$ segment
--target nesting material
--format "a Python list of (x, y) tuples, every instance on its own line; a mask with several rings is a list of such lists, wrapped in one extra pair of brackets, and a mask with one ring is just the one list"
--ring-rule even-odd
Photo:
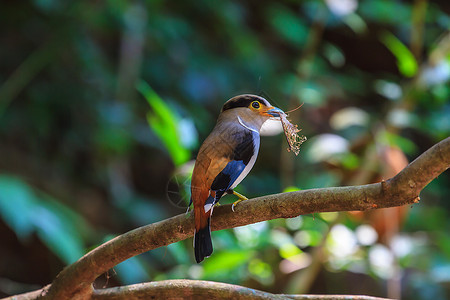
[(303, 135), (298, 135), (298, 134), (301, 130), (302, 129), (298, 129), (298, 126), (291, 123), (287, 118), (287, 114), (280, 114), (280, 118), (287, 142), (289, 146), (288, 151), (292, 151), (295, 155), (299, 154), (301, 144), (307, 140), (307, 138)]

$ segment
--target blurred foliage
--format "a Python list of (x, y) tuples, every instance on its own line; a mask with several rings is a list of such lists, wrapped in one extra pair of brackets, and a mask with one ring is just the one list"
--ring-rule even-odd
[(87, 225), (82, 217), (65, 206), (57, 202), (46, 195), (37, 196), (26, 183), (18, 179), (7, 176), (0, 176), (0, 213), (4, 221), (16, 234), (19, 239), (23, 242), (30, 238), (32, 233), (36, 233), (41, 240), (57, 255), (66, 263), (70, 264), (74, 262), (84, 254), (83, 251), (84, 246), (82, 236), (88, 234), (92, 229)]
[(400, 73), (406, 77), (413, 77), (417, 73), (418, 67), (417, 62), (414, 56), (406, 46), (398, 39), (394, 35), (390, 33), (385, 33), (381, 35), (381, 40), (397, 59), (397, 65)]
[[(242, 92), (265, 95), (273, 104), (286, 110), (305, 104), (290, 116), (308, 138), (297, 158), (287, 151), (283, 135), (263, 137), (258, 162), (238, 190), (250, 197), (283, 191), (376, 182), (393, 176), (411, 160), (450, 133), (450, 7), (448, 1), (331, 0), (285, 1), (70, 1), (36, 0), (28, 1), (3, 1), (0, 5), (1, 42), (0, 89), (0, 231), (0, 296), (23, 292), (49, 283), (62, 268), (95, 246), (130, 229), (184, 212), (188, 201), (189, 179), (197, 148), (210, 131), (224, 101)], [(123, 262), (97, 281), (97, 287), (173, 278), (219, 280), (279, 293), (320, 293), (365, 294), (406, 299), (447, 299), (450, 295), (450, 233), (449, 172), (436, 179), (422, 192), (420, 205), (366, 213), (327, 213), (266, 222), (213, 233), (215, 253), (200, 265), (194, 263), (191, 240), (179, 242)], [(222, 202), (234, 201), (229, 195)]]
[[(155, 115), (148, 113), (146, 117), (151, 128), (163, 142), (165, 146), (168, 150), (175, 165), (178, 166), (186, 162), (189, 158), (190, 154), (183, 144), (184, 137), (178, 133), (178, 126), (182, 131), (181, 126), (186, 126), (185, 124), (181, 124), (174, 115), (172, 111), (158, 95), (145, 82), (141, 81), (137, 86), (138, 90), (142, 93), (155, 113)], [(192, 135), (191, 133), (187, 133), (188, 135)]]

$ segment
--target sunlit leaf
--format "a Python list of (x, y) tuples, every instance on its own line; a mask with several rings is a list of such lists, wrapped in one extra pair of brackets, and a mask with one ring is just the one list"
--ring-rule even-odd
[(360, 161), (357, 155), (356, 155), (352, 153), (344, 153), (341, 158), (341, 162), (343, 167), (348, 170), (355, 170), (360, 165)]
[(297, 187), (293, 186), (290, 186), (286, 187), (283, 191), (283, 193), (289, 192), (300, 191), (301, 189)]
[(230, 271), (248, 262), (248, 261), (253, 255), (253, 251), (244, 250), (227, 251), (215, 253), (203, 263), (204, 271), (203, 277), (207, 278), (216, 274), (225, 273)]
[(295, 244), (289, 243), (285, 243), (287, 244), (282, 245), (279, 250), (281, 258), (289, 258), (296, 255), (300, 254), (302, 252)]
[(320, 218), (321, 218), (326, 222), (331, 223), (329, 222), (333, 222), (338, 218), (339, 214), (338, 212), (324, 212), (319, 214)]
[(274, 275), (273, 274), (272, 267), (267, 263), (259, 259), (254, 259), (250, 260), (248, 267), (248, 271), (255, 276), (258, 280), (264, 284), (268, 284), (272, 283)]
[(189, 159), (190, 155), (189, 151), (182, 146), (178, 132), (178, 120), (175, 114), (171, 111), (169, 107), (153, 90), (146, 82), (141, 81), (137, 84), (137, 88), (146, 99), (153, 111), (147, 114), (147, 120), (151, 128), (164, 144), (170, 154), (172, 159), (177, 166), (183, 164)]
[(412, 77), (416, 74), (418, 69), (418, 65), (416, 60), (414, 56), (411, 52), (399, 39), (389, 32), (385, 32), (379, 37), (383, 43), (392, 53), (396, 57), (397, 61), (397, 65), (400, 73), (407, 77)]

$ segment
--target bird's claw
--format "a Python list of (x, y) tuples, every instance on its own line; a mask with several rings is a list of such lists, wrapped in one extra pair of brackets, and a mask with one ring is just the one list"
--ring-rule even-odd
[(237, 196), (239, 199), (232, 204), (232, 211), (235, 212), (235, 206), (240, 202), (246, 200), (248, 200), (248, 198), (241, 194), (234, 191), (233, 190), (233, 194)]
[(231, 208), (234, 213), (235, 211), (235, 207), (237, 204), (238, 203), (242, 201), (241, 199), (240, 199), (236, 201), (232, 204), (232, 208)]

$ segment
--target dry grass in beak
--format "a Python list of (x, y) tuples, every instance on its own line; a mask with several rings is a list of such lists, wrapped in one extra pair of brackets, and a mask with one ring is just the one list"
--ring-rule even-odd
[(307, 140), (307, 139), (304, 135), (299, 136), (298, 133), (300, 130), (297, 125), (292, 124), (287, 118), (287, 114), (280, 114), (280, 118), (287, 142), (289, 146), (288, 151), (292, 151), (296, 155), (300, 154), (299, 153), (301, 144)]

